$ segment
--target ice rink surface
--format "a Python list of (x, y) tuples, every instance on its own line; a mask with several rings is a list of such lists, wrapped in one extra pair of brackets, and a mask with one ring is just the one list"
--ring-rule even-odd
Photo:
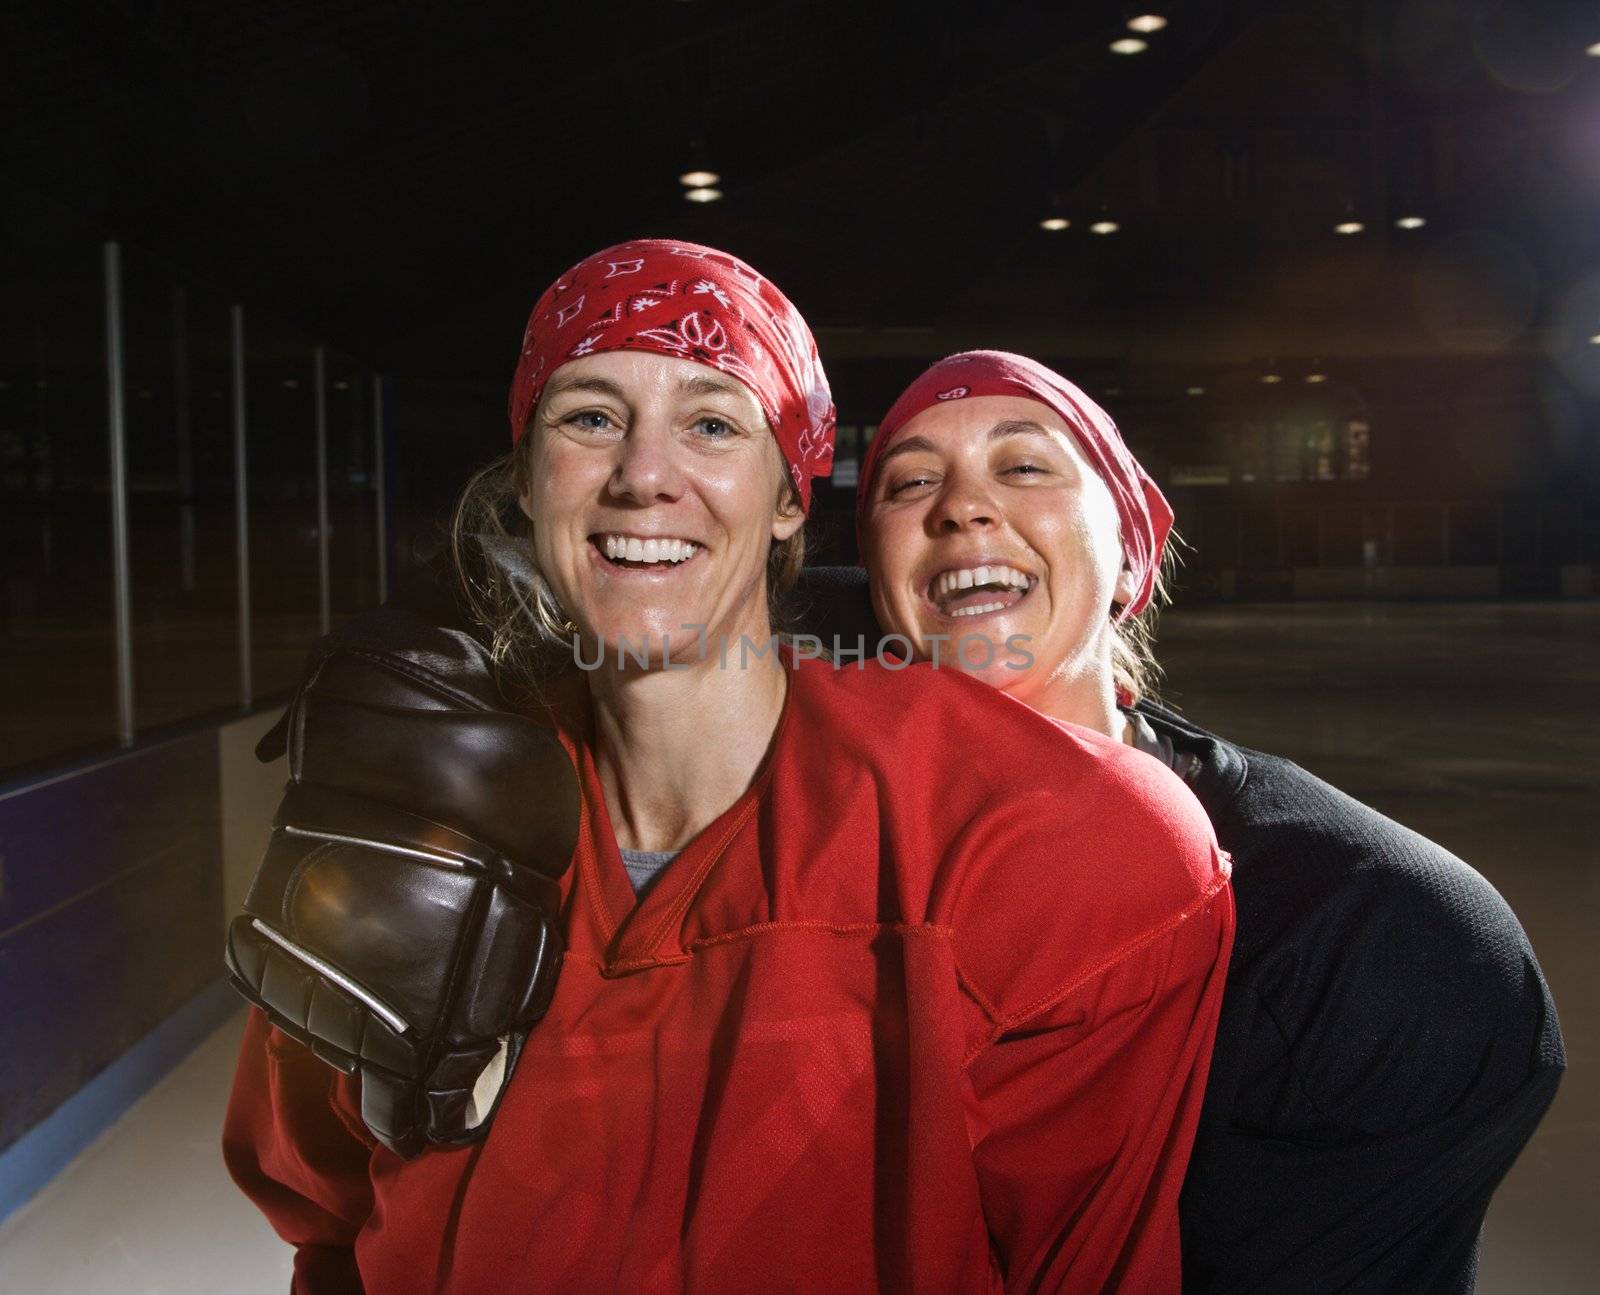
[[(1479, 1287), (1480, 1295), (1589, 1295), (1600, 1288), (1600, 1098), (1592, 1070), (1600, 1036), (1600, 852), (1593, 821), (1600, 804), (1600, 602), (1563, 604), (1351, 604), (1248, 605), (1174, 612), (1161, 627), (1160, 654), (1169, 671), (1164, 694), (1197, 721), (1241, 744), (1287, 756), (1467, 859), (1501, 891), (1524, 922), (1554, 992), (1567, 1042), (1570, 1069), (1553, 1109), (1503, 1186), (1487, 1219)], [(0, 1230), (0, 1291), (50, 1295), (263, 1295), (288, 1288), (288, 1254), (228, 1181), (215, 1148), (241, 1020), (235, 1017)]]

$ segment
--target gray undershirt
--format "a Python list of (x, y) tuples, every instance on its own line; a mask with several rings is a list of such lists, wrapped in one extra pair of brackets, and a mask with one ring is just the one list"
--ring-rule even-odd
[(621, 848), (620, 852), (624, 865), (637, 896), (642, 897), (666, 866), (679, 855), (680, 851), (638, 851)]
[(1133, 744), (1135, 748), (1158, 759), (1181, 778), (1188, 780), (1198, 762), (1194, 756), (1177, 752), (1171, 739), (1164, 735), (1156, 733), (1145, 717), (1136, 711), (1124, 710), (1123, 714), (1132, 731)]

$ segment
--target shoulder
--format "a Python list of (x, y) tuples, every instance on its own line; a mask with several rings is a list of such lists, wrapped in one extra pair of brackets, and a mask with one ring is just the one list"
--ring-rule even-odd
[(873, 771), (886, 821), (908, 825), (896, 841), (917, 840), (905, 868), (926, 868), (926, 920), (951, 927), (963, 969), (1000, 1012), (1078, 980), (1207, 910), (1227, 882), (1206, 814), (1181, 782), (1157, 761), (1103, 735), (1053, 722), (968, 676), (921, 665), (898, 670), (814, 663), (803, 671), (807, 708), (827, 723), (834, 757)]
[(954, 774), (974, 794), (998, 794), (1007, 799), (1036, 795), (1054, 804), (1057, 826), (1071, 817), (1096, 815), (1100, 796), (1131, 803), (1123, 807), (1172, 818), (1174, 830), (1196, 830), (1211, 836), (1202, 810), (1170, 772), (1144, 754), (1090, 730), (1053, 721), (995, 689), (956, 670), (940, 670), (924, 663), (893, 669), (869, 660), (864, 667), (820, 661), (801, 663), (802, 707), (831, 728), (840, 747), (868, 764), (884, 764), (929, 778)]
[(1480, 964), (1488, 960), (1516, 961), (1531, 953), (1524, 932), (1506, 902), (1482, 875), (1450, 851), (1341, 791), (1289, 760), (1257, 752), (1244, 752), (1250, 770), (1240, 794), (1215, 822), (1221, 840), (1240, 862), (1236, 882), (1253, 921), (1269, 932), (1311, 923), (1345, 929), (1364, 946), (1404, 930), (1406, 938), (1398, 942), (1410, 961), (1446, 957), (1457, 963)]
[[(1487, 879), (1454, 854), (1282, 757), (1242, 750), (1249, 772), (1237, 797), (1217, 813), (1215, 824), (1222, 847), (1234, 854), (1238, 931), (1230, 982), (1249, 985), (1272, 1016), (1297, 1080), (1323, 1117), (1371, 1131), (1414, 1125), (1467, 1102), (1513, 1090), (1535, 1070), (1563, 1063), (1553, 1007), (1529, 941), (1512, 910)], [(1374, 1076), (1382, 1076), (1381, 1099), (1375, 1099)]]
[[(1526, 938), (1508, 906), (1484, 877), (1447, 849), (1349, 795), (1287, 758), (1240, 747), (1187, 724), (1166, 727), (1177, 738), (1201, 738), (1204, 745), (1191, 747), (1203, 759), (1196, 789), (1222, 847), (1236, 859), (1234, 882), (1240, 906), (1240, 935), (1247, 936), (1246, 923), (1266, 934), (1303, 921), (1326, 923), (1345, 910), (1372, 916), (1374, 907), (1403, 911), (1429, 935), (1490, 934), (1525, 951)], [(1238, 772), (1211, 791), (1205, 777), (1209, 766)]]

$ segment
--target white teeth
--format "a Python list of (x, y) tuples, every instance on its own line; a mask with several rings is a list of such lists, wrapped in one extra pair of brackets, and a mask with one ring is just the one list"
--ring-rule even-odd
[(651, 563), (666, 562), (676, 564), (686, 561), (696, 553), (699, 546), (690, 541), (672, 538), (652, 538), (641, 540), (637, 538), (618, 535), (604, 535), (602, 549), (607, 559)]
[(1015, 568), (997, 564), (943, 572), (933, 582), (932, 597), (943, 598), (956, 591), (989, 584), (997, 584), (1026, 591), (1032, 584), (1031, 578)]
[(949, 614), (954, 617), (965, 616), (974, 616), (1004, 609), (1006, 604), (1002, 602), (996, 602), (951, 610)]

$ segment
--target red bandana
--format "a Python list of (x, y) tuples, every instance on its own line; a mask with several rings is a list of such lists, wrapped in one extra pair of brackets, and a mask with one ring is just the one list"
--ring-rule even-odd
[(1074, 384), (1028, 357), (995, 351), (973, 351), (947, 357), (926, 370), (896, 401), (882, 421), (863, 459), (857, 501), (857, 540), (864, 535), (876, 467), (885, 450), (909, 420), (936, 403), (976, 396), (1018, 396), (1037, 401), (1052, 409), (1074, 434), (1083, 452), (1109, 488), (1119, 513), (1121, 537), (1128, 563), (1138, 583), (1135, 598), (1120, 611), (1119, 620), (1135, 615), (1148, 605), (1173, 514), (1161, 491), (1130, 453), (1111, 417)]
[(547, 381), (566, 361), (609, 350), (642, 350), (696, 361), (737, 378), (755, 395), (787, 462), (803, 508), (809, 509), (812, 478), (830, 475), (834, 445), (835, 409), (813, 337), (801, 314), (777, 287), (735, 256), (708, 247), (665, 240), (633, 240), (595, 253), (561, 276), (542, 294), (530, 315), (508, 402), (514, 444), (521, 438)]

